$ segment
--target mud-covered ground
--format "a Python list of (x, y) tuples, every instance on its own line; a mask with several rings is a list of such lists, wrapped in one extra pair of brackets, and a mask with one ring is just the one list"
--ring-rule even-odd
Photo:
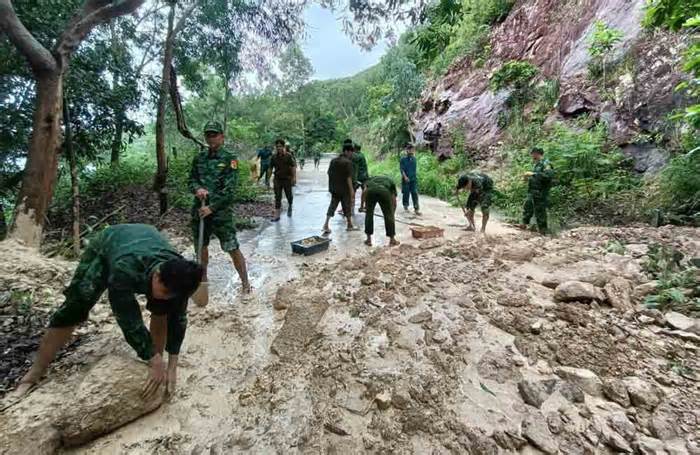
[[(361, 247), (362, 232), (343, 233), (341, 220), (333, 220), (333, 240), (329, 252), (307, 258), (285, 255), (289, 241), (324, 220), (296, 215), (292, 218), (240, 236), (256, 291), (253, 297), (240, 299), (229, 258), (213, 245), (210, 307), (191, 310), (175, 396), (156, 411), (83, 446), (64, 450), (79, 453), (179, 454), (264, 453), (562, 453), (698, 453), (700, 414), (697, 313), (685, 311), (692, 325), (677, 329), (688, 320), (646, 308), (641, 304), (652, 280), (642, 266), (648, 259), (648, 245), (662, 243), (684, 252), (684, 260), (700, 256), (699, 230), (673, 227), (579, 228), (550, 239), (492, 223), (488, 237), (449, 228), (444, 239), (410, 240), (405, 223), (399, 226), (400, 247)], [(53, 366), (50, 376), (55, 383), (76, 377), (123, 342), (104, 305), (94, 311), (95, 335)], [(459, 211), (426, 199), (421, 221), (400, 212), (400, 220), (450, 226), (459, 220)], [(321, 206), (323, 174), (304, 173), (295, 208)], [(562, 289), (574, 280), (581, 295), (573, 300), (562, 297)], [(383, 244), (379, 220), (377, 241)], [(27, 416), (11, 414), (22, 423)], [(42, 392), (51, 393), (50, 381)]]

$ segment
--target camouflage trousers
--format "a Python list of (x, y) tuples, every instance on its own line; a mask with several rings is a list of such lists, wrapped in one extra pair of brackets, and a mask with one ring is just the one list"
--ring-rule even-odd
[(366, 190), (365, 234), (372, 235), (374, 231), (374, 211), (377, 204), (380, 206), (384, 219), (386, 235), (389, 237), (395, 236), (395, 222), (394, 209), (392, 203), (393, 196), (389, 190), (372, 188)]
[[(204, 219), (204, 231), (203, 246), (208, 247), (212, 233), (219, 240), (222, 250), (226, 252), (231, 252), (239, 249), (239, 244), (236, 231), (234, 218), (232, 210), (224, 210), (213, 213)], [(194, 240), (195, 249), (197, 249), (199, 233), (199, 207), (195, 206), (192, 211), (192, 218), (191, 222), (192, 236)]]
[(546, 233), (548, 228), (547, 219), (548, 195), (547, 193), (537, 192), (529, 192), (523, 208), (523, 224), (528, 225), (533, 215), (535, 216), (539, 232)]

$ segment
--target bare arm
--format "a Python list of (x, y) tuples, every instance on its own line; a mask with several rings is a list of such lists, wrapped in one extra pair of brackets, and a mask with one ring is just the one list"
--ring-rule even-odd
[(167, 337), (167, 315), (159, 315), (151, 314), (150, 331), (155, 353), (162, 355), (163, 351), (164, 351)]

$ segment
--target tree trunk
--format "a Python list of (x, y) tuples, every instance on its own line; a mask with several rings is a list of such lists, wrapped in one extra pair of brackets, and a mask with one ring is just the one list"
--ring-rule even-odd
[(111, 146), (111, 165), (114, 166), (118, 165), (123, 142), (123, 128), (125, 116), (123, 110), (120, 106), (115, 119), (116, 120), (115, 131), (114, 137)]
[(36, 106), (33, 118), (33, 129), (30, 141), (25, 171), (17, 201), (11, 236), (20, 240), (29, 246), (38, 247), (41, 241), (42, 233), (46, 212), (53, 193), (58, 162), (61, 112), (62, 106), (62, 88), (63, 76), (61, 70), (53, 72), (45, 72), (37, 77), (36, 88)]
[(170, 85), (170, 69), (173, 57), (175, 2), (171, 6), (168, 18), (168, 26), (164, 50), (162, 76), (157, 107), (156, 132), (156, 145), (157, 169), (154, 181), (154, 190), (159, 194), (160, 215), (164, 214), (168, 210), (167, 189), (167, 159), (165, 147), (165, 120), (167, 101), (169, 95)]
[(223, 124), (224, 135), (226, 132), (228, 120), (229, 103), (231, 92), (229, 86), (228, 76), (224, 83), (225, 94), (224, 101)]
[(63, 114), (65, 133), (64, 142), (64, 146), (69, 163), (71, 179), (72, 203), (72, 213), (73, 217), (72, 221), (73, 235), (73, 249), (77, 258), (80, 254), (80, 201), (79, 184), (77, 166), (77, 161), (73, 147), (71, 123), (70, 113), (68, 105), (64, 98), (63, 105)]

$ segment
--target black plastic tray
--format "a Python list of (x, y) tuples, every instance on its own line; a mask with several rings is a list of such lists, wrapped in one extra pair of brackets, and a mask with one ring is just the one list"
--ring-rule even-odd
[[(292, 242), (291, 241), (292, 252), (296, 254), (309, 255), (317, 253), (323, 251), (327, 250), (331, 239), (318, 236), (312, 236), (307, 238)], [(302, 242), (309, 239), (313, 239), (317, 242), (309, 245), (303, 245)]]

